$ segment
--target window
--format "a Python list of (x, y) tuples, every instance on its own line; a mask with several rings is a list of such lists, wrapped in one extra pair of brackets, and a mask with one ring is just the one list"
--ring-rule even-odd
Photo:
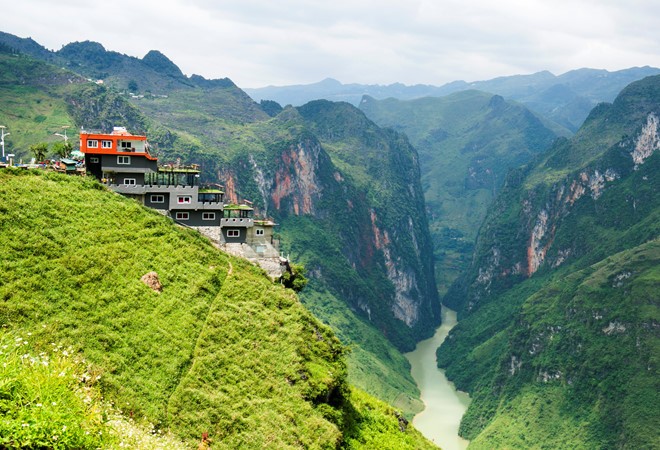
[(190, 196), (178, 196), (177, 199), (177, 203), (180, 204), (190, 204), (192, 201), (192, 197)]
[(127, 185), (136, 185), (136, 179), (134, 178), (124, 178), (124, 184)]
[(215, 220), (215, 213), (213, 212), (203, 212), (202, 215), (202, 220)]
[(130, 165), (130, 156), (118, 156), (117, 159), (117, 164), (122, 165)]
[(189, 220), (189, 213), (187, 212), (177, 212), (175, 215), (176, 220)]
[(227, 237), (240, 237), (240, 230), (236, 229), (228, 229), (227, 232)]
[(264, 230), (262, 229), (256, 229), (255, 232), (256, 232), (256, 236), (263, 236), (264, 234)]
[(99, 163), (99, 158), (97, 157), (91, 157), (90, 159), (90, 163)]
[(98, 140), (87, 140), (87, 147), (90, 148), (98, 148)]
[(131, 142), (127, 141), (122, 141), (120, 144), (121, 149), (120, 151), (126, 152), (130, 152), (135, 150), (133, 147)]
[(151, 195), (151, 203), (164, 203), (165, 201), (165, 196), (163, 195)]
[(102, 143), (102, 148), (112, 148), (112, 141), (108, 140), (103, 140)]

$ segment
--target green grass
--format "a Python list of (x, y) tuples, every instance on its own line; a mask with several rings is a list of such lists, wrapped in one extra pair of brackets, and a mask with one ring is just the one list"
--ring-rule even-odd
[(301, 293), (301, 298), (306, 307), (317, 317), (329, 325), (349, 350), (346, 356), (348, 367), (348, 379), (351, 384), (401, 410), (409, 420), (416, 414), (424, 409), (423, 404), (419, 399), (419, 390), (410, 374), (410, 365), (403, 355), (388, 342), (384, 340), (375, 328), (344, 307), (343, 302), (317, 283), (312, 283)]
[(360, 390), (354, 389), (351, 396), (351, 401), (355, 408), (343, 448), (350, 449), (413, 450), (438, 449), (435, 445), (422, 438), (421, 434), (399, 415), (388, 405), (371, 397)]
[(181, 441), (150, 426), (145, 426), (122, 414), (108, 402), (103, 400), (99, 387), (100, 374), (69, 347), (65, 348), (52, 341), (49, 345), (35, 343), (30, 332), (23, 337), (2, 329), (0, 336), (0, 444), (3, 448), (45, 448), (60, 449), (133, 448), (138, 449), (185, 448)]
[[(37, 349), (47, 348), (52, 341), (85, 360), (101, 394), (126, 416), (133, 418), (140, 429), (168, 432), (192, 447), (207, 432), (214, 448), (260, 447), (289, 448), (335, 448), (345, 444), (349, 431), (358, 440), (367, 435), (384, 439), (393, 431), (374, 427), (373, 422), (355, 414), (363, 407), (351, 404), (343, 347), (327, 326), (314, 319), (292, 292), (272, 283), (260, 269), (216, 250), (197, 233), (175, 226), (170, 220), (130, 200), (109, 192), (93, 180), (39, 172), (3, 170), (0, 174), (0, 321), (4, 330), (29, 336)], [(140, 281), (142, 274), (155, 270), (163, 286), (162, 293), (154, 292)], [(82, 412), (70, 419), (86, 431)], [(122, 418), (123, 430), (134, 425)], [(11, 404), (23, 414), (24, 406)]]
[(94, 374), (88, 374), (89, 381), (84, 381), (85, 368), (84, 363), (75, 361), (68, 356), (71, 350), (54, 345), (41, 351), (31, 343), (31, 332), (24, 338), (3, 330), (0, 335), (0, 445), (4, 448), (95, 448), (112, 444), (114, 436), (107, 433), (104, 417), (107, 413), (101, 402)]

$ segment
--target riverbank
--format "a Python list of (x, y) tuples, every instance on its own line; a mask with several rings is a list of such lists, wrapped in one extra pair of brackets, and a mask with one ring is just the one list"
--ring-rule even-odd
[(415, 350), (404, 355), (410, 362), (412, 375), (421, 391), (421, 398), (425, 405), (425, 409), (414, 417), (413, 424), (425, 437), (446, 450), (462, 450), (466, 448), (469, 442), (459, 437), (458, 432), (460, 421), (468, 406), (470, 401), (468, 394), (456, 390), (453, 384), (447, 380), (444, 371), (437, 367), (436, 356), (436, 350), (442, 343), (450, 331), (457, 323), (456, 312), (442, 306), (442, 323), (432, 338), (419, 342)]

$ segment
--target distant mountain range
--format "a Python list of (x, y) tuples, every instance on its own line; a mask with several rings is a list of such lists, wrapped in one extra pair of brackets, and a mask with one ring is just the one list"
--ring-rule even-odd
[(306, 85), (276, 86), (243, 89), (247, 94), (257, 101), (272, 100), (282, 104), (301, 105), (311, 100), (320, 99), (349, 102), (357, 106), (364, 95), (379, 99), (395, 98), (401, 100), (410, 100), (428, 96), (441, 97), (455, 92), (467, 90), (479, 90), (503, 96), (504, 98), (517, 101), (573, 132), (577, 130), (592, 108), (600, 102), (611, 102), (624, 87), (632, 82), (650, 75), (660, 74), (660, 69), (646, 66), (640, 68), (636, 67), (612, 72), (586, 68), (570, 71), (558, 76), (546, 71), (525, 75), (504, 76), (490, 80), (470, 82), (456, 81), (440, 86), (419, 84), (410, 86), (399, 83), (385, 85), (343, 84), (336, 80), (328, 78), (320, 82)]

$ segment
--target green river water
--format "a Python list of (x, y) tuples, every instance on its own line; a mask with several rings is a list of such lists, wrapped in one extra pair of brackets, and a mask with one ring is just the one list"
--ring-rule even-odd
[(468, 394), (456, 390), (453, 384), (447, 380), (443, 370), (437, 368), (436, 357), (436, 350), (444, 340), (449, 332), (456, 324), (456, 312), (442, 306), (442, 323), (432, 338), (419, 342), (415, 350), (404, 355), (411, 363), (411, 372), (421, 392), (421, 398), (425, 405), (425, 410), (415, 416), (412, 424), (428, 439), (432, 441), (444, 450), (461, 450), (467, 448), (468, 442), (458, 436), (458, 430), (461, 418), (465, 412), (470, 400)]

